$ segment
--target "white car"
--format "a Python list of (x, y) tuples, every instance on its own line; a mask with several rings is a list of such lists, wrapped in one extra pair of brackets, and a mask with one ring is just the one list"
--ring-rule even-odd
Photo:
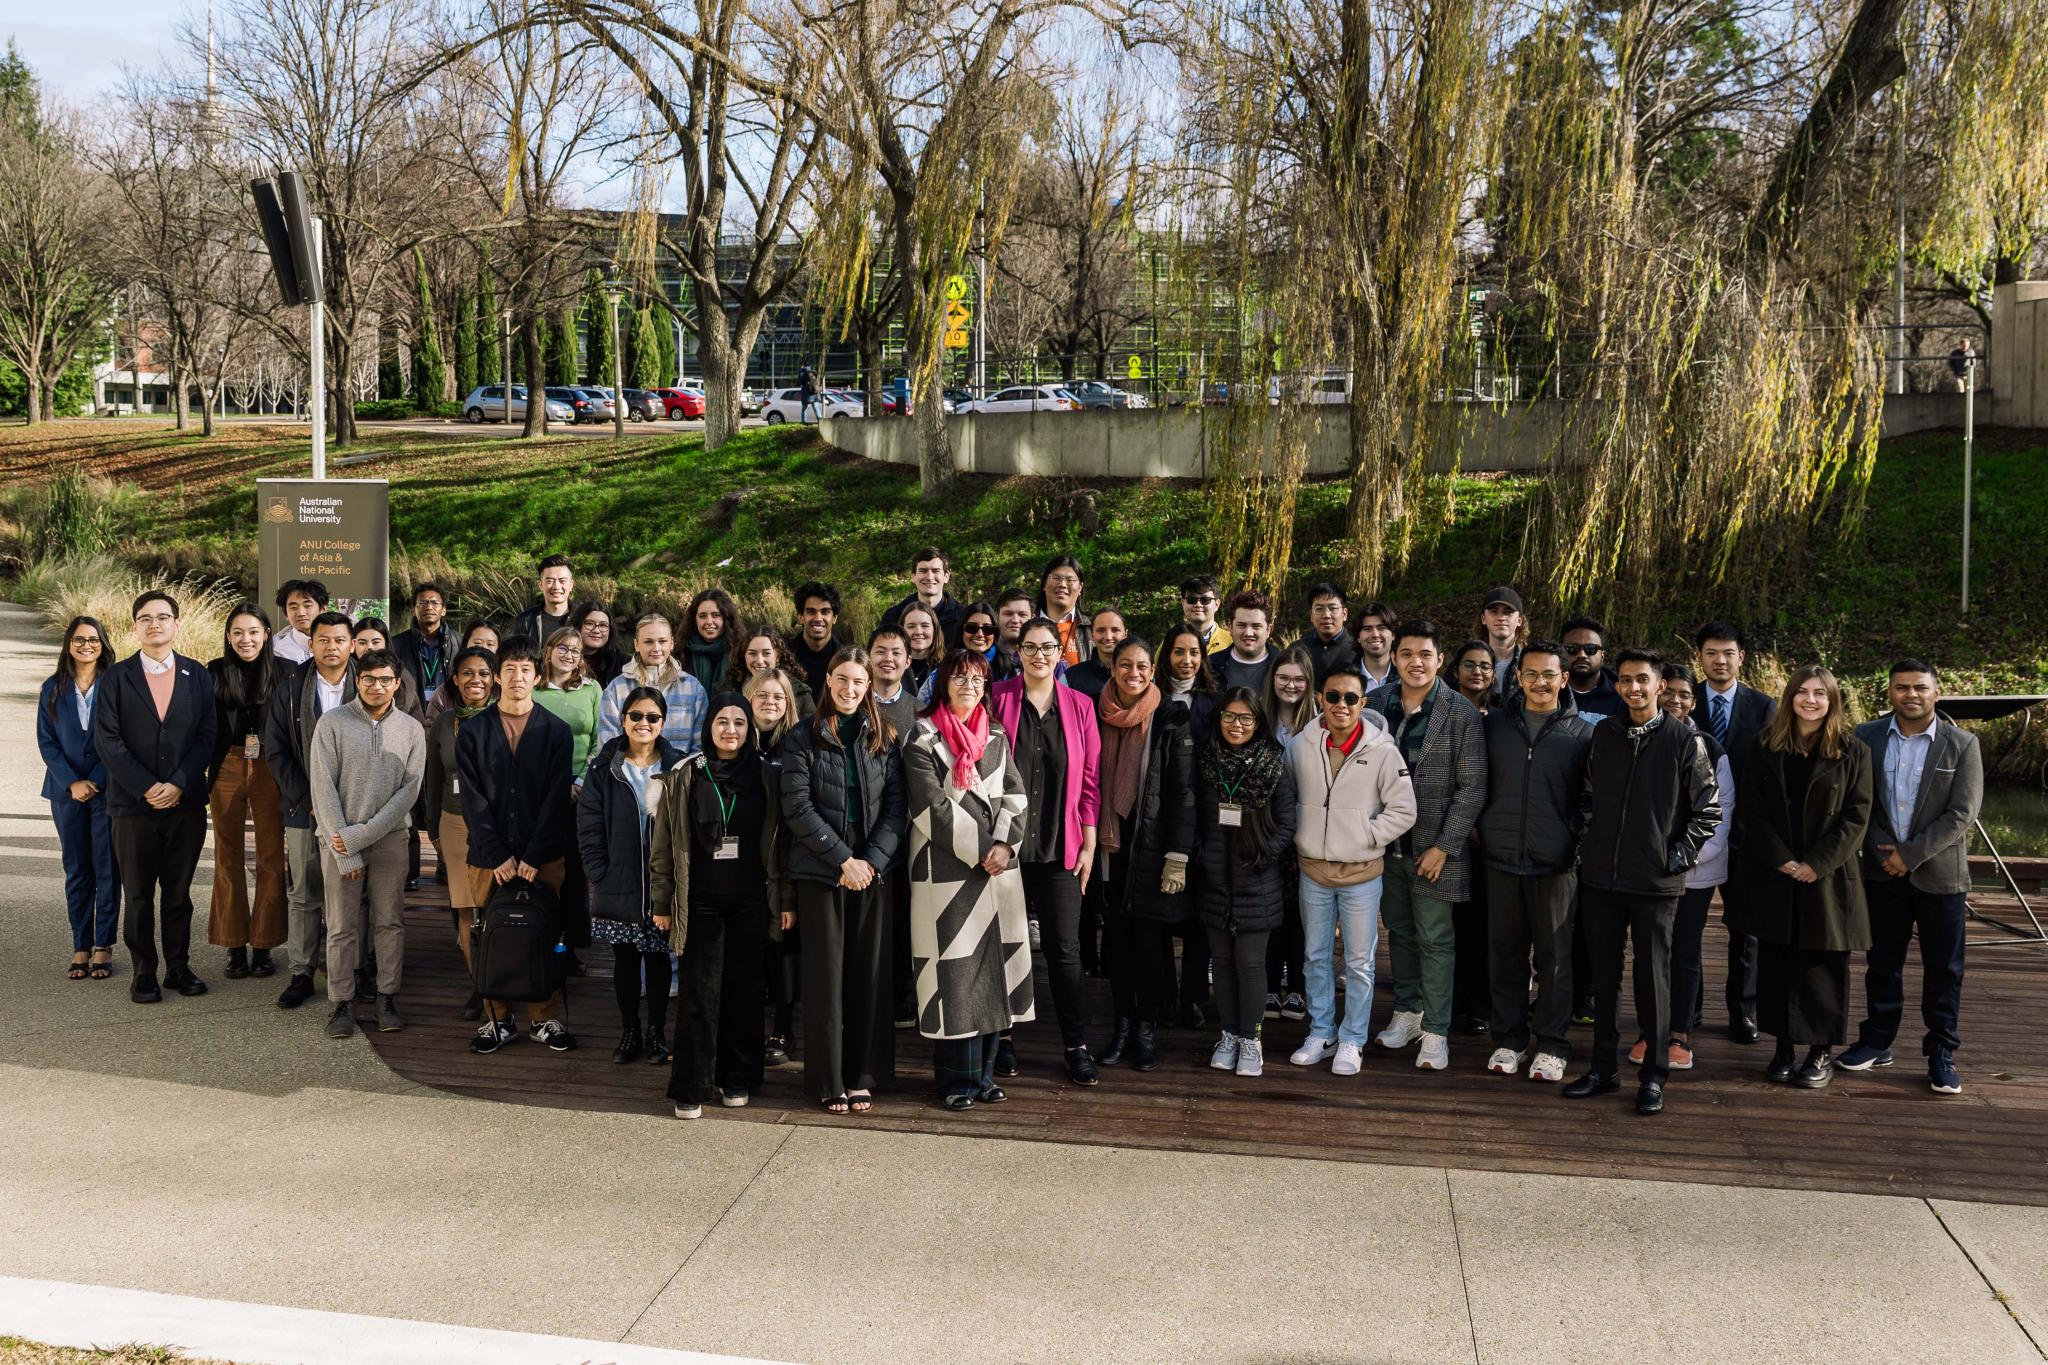
[(864, 417), (864, 403), (858, 396), (830, 390), (818, 392), (813, 397), (808, 414), (803, 409), (801, 390), (796, 388), (771, 391), (763, 405), (761, 415), (764, 422), (769, 424), (792, 423), (829, 417)]
[(1060, 385), (1036, 385), (1032, 386), (1015, 386), (999, 390), (985, 398), (961, 405), (961, 411), (979, 414), (1045, 411), (1078, 411), (1083, 406), (1079, 399)]

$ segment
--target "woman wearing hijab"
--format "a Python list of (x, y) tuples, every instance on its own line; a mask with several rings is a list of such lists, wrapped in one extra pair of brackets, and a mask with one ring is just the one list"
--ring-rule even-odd
[(901, 751), (873, 699), (866, 650), (842, 647), (828, 664), (825, 689), (812, 720), (792, 730), (783, 745), (781, 801), (791, 843), (790, 868), (805, 947), (802, 957), (806, 1088), (828, 1113), (864, 1112), (872, 1107), (873, 1088), (893, 1078), (894, 1054), (887, 905), (882, 878), (899, 857), (904, 827)]
[[(466, 866), (468, 831), (460, 797), (456, 750), (458, 727), (489, 711), (494, 697), (495, 658), (492, 651), (472, 644), (457, 651), (442, 689), (452, 694), (454, 701), (440, 712), (429, 728), (426, 767), (422, 785), (427, 825), (438, 835), (437, 847), (444, 866), (460, 870)], [(463, 874), (447, 878), (453, 928), (467, 965), (473, 949), (471, 924), (478, 905)], [(482, 1000), (472, 988), (460, 1016), (465, 1020), (478, 1020), (482, 1012)]]
[(1187, 866), (1195, 845), (1194, 742), (1188, 731), (1185, 708), (1165, 706), (1154, 682), (1152, 652), (1146, 641), (1129, 636), (1113, 656), (1111, 680), (1098, 699), (1101, 809), (1097, 845), (1100, 875), (1106, 882), (1104, 966), (1110, 976), (1117, 1017), (1115, 1036), (1098, 1060), (1107, 1066), (1129, 1058), (1140, 1071), (1158, 1066), (1156, 1025), (1171, 1018), (1173, 1006), (1172, 929), (1188, 917)]
[(714, 1098), (725, 1107), (744, 1107), (763, 1082), (764, 1064), (759, 996), (765, 946), (792, 921), (787, 881), (777, 874), (782, 824), (776, 773), (761, 746), (749, 705), (739, 692), (726, 688), (711, 700), (700, 749), (663, 778), (663, 809), (654, 837), (651, 870), (656, 925), (665, 929), (681, 963), (675, 1054), (668, 1093), (678, 1119), (695, 1119)]
[(711, 588), (698, 592), (690, 603), (684, 619), (682, 664), (711, 693), (729, 685), (736, 688), (746, 675), (743, 653), (743, 627), (733, 599), (721, 589)]
[[(628, 696), (623, 708), (623, 733), (599, 748), (576, 799), (577, 850), (587, 882), (591, 941), (611, 946), (614, 964), (613, 983), (623, 1031), (612, 1062), (626, 1065), (645, 1053), (654, 1065), (670, 1060), (665, 1034), (671, 967), (669, 936), (655, 917), (649, 869), (652, 835), (663, 794), (662, 776), (683, 761), (680, 752), (661, 736), (666, 704), (659, 691), (641, 687)], [(644, 1031), (640, 1020), (643, 969), (647, 1010)]]
[(903, 756), (911, 876), (910, 937), (919, 1031), (934, 1041), (934, 1067), (942, 1104), (958, 1111), (1008, 1098), (996, 1082), (996, 1051), (1003, 1030), (1034, 1017), (1033, 983), (1022, 877), (1014, 861), (1017, 848), (1026, 841), (1028, 801), (1007, 737), (984, 704), (989, 664), (977, 653), (951, 652), (936, 674), (935, 691), (943, 694), (920, 719)]
[[(285, 894), (286, 868), (281, 796), (262, 751), (261, 738), (270, 695), (284, 668), (275, 658), (268, 616), (252, 601), (237, 605), (226, 621), (222, 656), (207, 665), (215, 686), (217, 738), (209, 776), (209, 802), (214, 838), (215, 869), (207, 941), (228, 948), (227, 978), (268, 977), (276, 971), (269, 950), (284, 942), (287, 925)], [(256, 843), (255, 894), (252, 900), (243, 871), (244, 829), (253, 822)]]

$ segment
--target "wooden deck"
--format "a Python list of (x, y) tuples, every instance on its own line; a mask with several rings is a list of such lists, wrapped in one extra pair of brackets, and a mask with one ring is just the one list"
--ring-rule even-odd
[[(1707, 927), (1707, 1016), (1693, 1070), (1673, 1074), (1664, 1115), (1646, 1120), (1633, 1113), (1631, 1076), (1619, 1095), (1567, 1103), (1554, 1087), (1485, 1074), (1485, 1037), (1453, 1034), (1450, 1071), (1433, 1074), (1374, 1047), (1355, 1079), (1291, 1067), (1285, 1057), (1305, 1033), (1305, 1023), (1268, 1020), (1266, 1075), (1246, 1081), (1206, 1068), (1214, 1034), (1162, 1029), (1163, 1065), (1149, 1075), (1111, 1067), (1093, 1090), (1066, 1084), (1042, 973), (1038, 1021), (1017, 1034), (1023, 1074), (1005, 1083), (1010, 1102), (955, 1115), (930, 1102), (929, 1045), (912, 1031), (898, 1031), (898, 1082), (867, 1116), (828, 1116), (801, 1096), (798, 1064), (776, 1069), (747, 1109), (708, 1111), (704, 1121), (793, 1123), (1134, 1147), (1858, 1192), (2048, 1205), (2048, 948), (1972, 949), (1964, 993), (1961, 1097), (1933, 1095), (1918, 1053), (1917, 964), (1907, 967), (1908, 1012), (1894, 1068), (1838, 1077), (1818, 1093), (1775, 1086), (1762, 1077), (1772, 1043), (1738, 1047), (1719, 1030), (1723, 936), (1716, 921)], [(582, 1046), (556, 1055), (523, 1040), (491, 1056), (470, 1055), (458, 1008), (468, 988), (439, 889), (410, 897), (403, 1033), (368, 1035), (382, 1060), (405, 1078), (461, 1095), (529, 1105), (666, 1114), (666, 1068), (610, 1062), (618, 1034), (604, 949), (590, 955), (591, 974), (572, 983), (568, 1020)], [(1089, 981), (1096, 1035), (1104, 1035), (1109, 1014), (1106, 982)], [(1391, 1011), (1384, 951), (1375, 1001), (1375, 1029)], [(1590, 1028), (1573, 1029), (1575, 1076), (1590, 1049)], [(1623, 1039), (1634, 1037), (1625, 986)], [(1860, 961), (1853, 998), (1861, 1006)]]

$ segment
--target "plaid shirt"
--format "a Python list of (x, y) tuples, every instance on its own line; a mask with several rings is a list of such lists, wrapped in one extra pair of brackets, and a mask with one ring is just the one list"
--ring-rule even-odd
[[(708, 699), (705, 689), (694, 677), (671, 660), (667, 667), (674, 673), (671, 680), (661, 688), (667, 707), (661, 736), (685, 754), (699, 752)], [(624, 703), (627, 696), (643, 683), (642, 667), (637, 660), (631, 660), (605, 689), (601, 703), (598, 735), (592, 753), (622, 733)]]

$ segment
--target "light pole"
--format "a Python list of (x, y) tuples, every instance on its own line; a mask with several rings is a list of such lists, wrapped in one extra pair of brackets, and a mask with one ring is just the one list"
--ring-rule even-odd
[[(316, 297), (309, 305), (309, 383), (312, 424), (311, 437), (313, 477), (316, 481), (325, 479), (326, 439), (325, 318), (324, 297)], [(317, 280), (324, 271), (324, 246), (322, 221), (317, 217), (311, 217), (310, 222), (312, 273)]]
[(610, 316), (615, 439), (623, 440), (625, 436), (626, 402), (622, 382), (622, 359), (619, 314), (623, 291), (616, 281), (607, 284), (606, 293)]
[(1965, 424), (1963, 457), (1963, 517), (1961, 551), (1961, 614), (1967, 617), (1969, 610), (1970, 557), (1971, 539), (1974, 428), (1974, 393), (1977, 358), (1971, 354), (1965, 361)]
[(501, 310), (501, 359), (503, 382), (504, 419), (509, 427), (511, 421), (512, 383), (511, 308)]

